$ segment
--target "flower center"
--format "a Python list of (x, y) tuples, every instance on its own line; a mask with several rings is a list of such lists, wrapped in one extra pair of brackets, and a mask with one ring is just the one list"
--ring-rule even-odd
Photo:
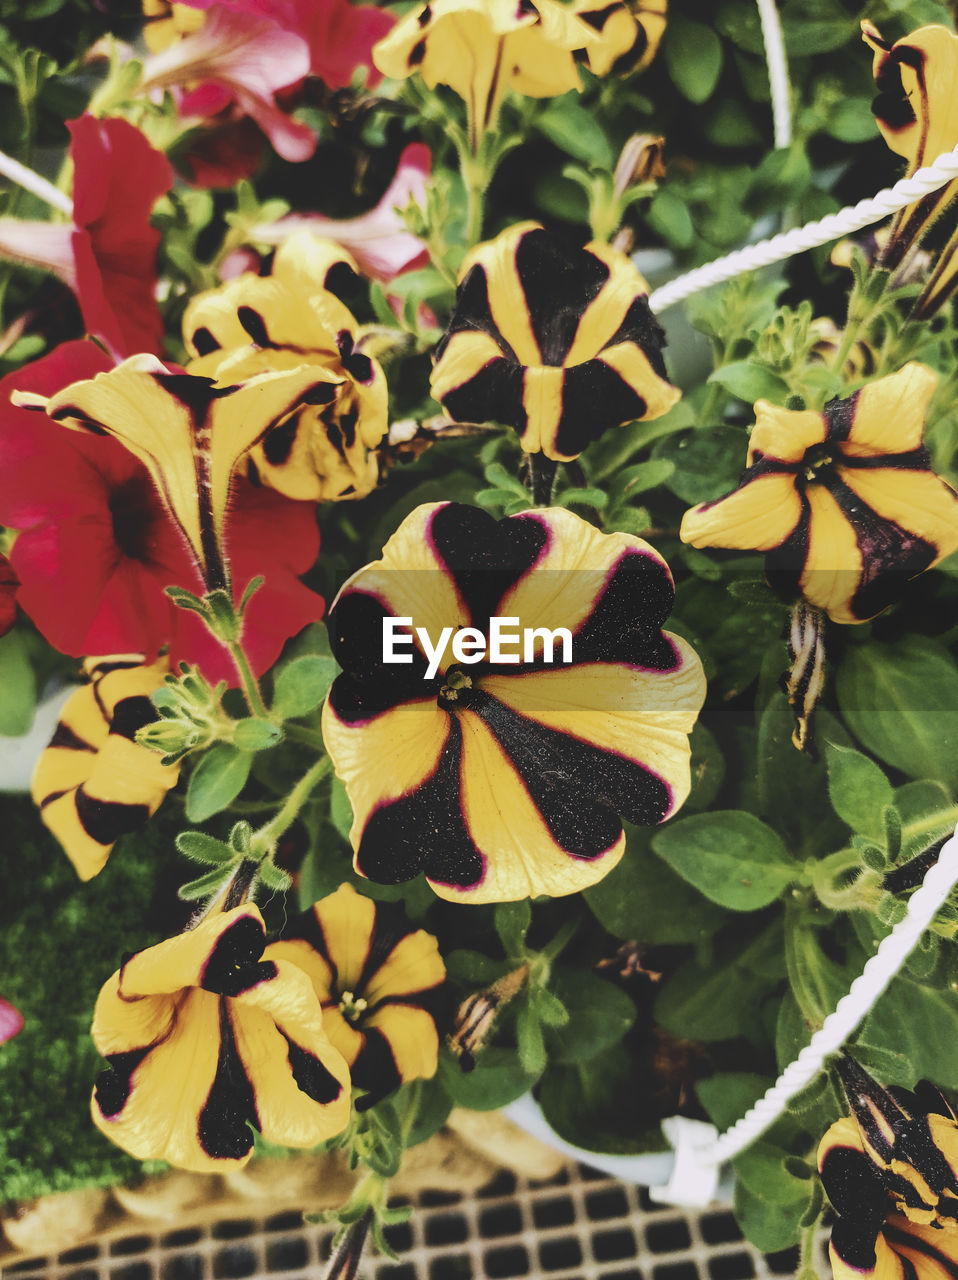
[(341, 996), (338, 1007), (346, 1020), (351, 1023), (356, 1023), (369, 1006), (366, 999), (356, 996), (350, 991), (344, 991)]
[(800, 473), (804, 478), (806, 482), (813, 483), (823, 479), (823, 474), (835, 463), (835, 455), (833, 447), (823, 442), (811, 446), (805, 452), (801, 465)]
[(156, 497), (152, 482), (148, 476), (135, 476), (125, 482), (110, 493), (109, 504), (114, 539), (119, 549), (125, 557), (142, 562), (150, 562), (153, 539), (153, 530), (156, 517)]
[(454, 665), (450, 667), (447, 673), (445, 682), (438, 693), (438, 702), (440, 706), (450, 709), (459, 701), (461, 692), (473, 688), (473, 680), (459, 667)]

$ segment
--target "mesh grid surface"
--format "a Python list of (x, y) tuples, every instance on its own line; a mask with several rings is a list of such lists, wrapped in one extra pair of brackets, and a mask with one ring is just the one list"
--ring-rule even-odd
[[(525, 1276), (537, 1280), (767, 1280), (795, 1274), (798, 1250), (765, 1257), (742, 1238), (731, 1212), (721, 1207), (692, 1216), (680, 1209), (651, 1204), (645, 1191), (584, 1168), (570, 1168), (550, 1183), (531, 1183), (504, 1173), (479, 1193), (426, 1192), (414, 1197), (411, 1221), (387, 1232), (399, 1261), (368, 1257), (360, 1272), (361, 1280), (506, 1280)], [(330, 1251), (331, 1227), (305, 1224), (297, 1212), (266, 1218), (228, 1219), (212, 1226), (152, 1235), (150, 1231), (71, 1249), (54, 1258), (28, 1260), (4, 1268), (4, 1275), (19, 1280), (243, 1280), (248, 1277), (299, 1280), (321, 1276)], [(823, 1255), (819, 1273), (829, 1274)]]

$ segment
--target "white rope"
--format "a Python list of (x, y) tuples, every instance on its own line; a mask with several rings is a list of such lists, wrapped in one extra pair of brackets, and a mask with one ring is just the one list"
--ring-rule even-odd
[(774, 144), (776, 148), (788, 147), (792, 139), (792, 126), (790, 106), (790, 87), (784, 39), (780, 20), (775, 0), (756, 0), (760, 18), (769, 79), (773, 118)]
[(725, 257), (690, 271), (651, 293), (649, 302), (653, 312), (659, 312), (710, 286), (727, 281), (741, 273), (774, 264), (796, 254), (822, 245), (868, 226), (901, 209), (958, 177), (958, 147), (937, 157), (932, 165), (920, 169), (912, 176), (901, 179), (893, 186), (842, 210), (815, 221), (735, 251)]

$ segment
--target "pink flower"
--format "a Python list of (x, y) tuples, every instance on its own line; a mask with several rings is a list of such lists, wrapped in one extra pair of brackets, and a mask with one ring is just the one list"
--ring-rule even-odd
[(185, 0), (192, 8), (210, 10), (218, 3), (240, 14), (268, 18), (304, 39), (309, 47), (310, 73), (320, 78), (331, 89), (350, 87), (357, 66), (368, 68), (367, 84), (373, 88), (382, 78), (373, 66), (371, 51), (374, 44), (391, 30), (396, 20), (393, 15), (375, 6), (351, 4), (349, 0)]
[(161, 234), (148, 221), (154, 204), (173, 184), (173, 172), (165, 157), (148, 143), (143, 134), (124, 119), (97, 119), (87, 114), (67, 124), (71, 135), (70, 155), (73, 166), (73, 225), (0, 218), (0, 253), (45, 267), (61, 278), (76, 293), (88, 332), (104, 341), (118, 358), (144, 351), (160, 351), (164, 326), (156, 301), (156, 252)]
[(17, 1009), (0, 996), (0, 1045), (13, 1037), (23, 1028), (24, 1022), (23, 1017)]
[[(73, 656), (137, 652), (152, 657), (169, 644), (171, 666), (181, 660), (196, 664), (211, 684), (222, 678), (232, 685), (237, 681), (229, 656), (196, 615), (173, 605), (163, 588), (174, 584), (201, 595), (204, 589), (187, 543), (164, 505), (145, 467), (116, 439), (67, 429), (43, 415), (10, 404), (11, 391), (24, 390), (50, 396), (75, 382), (111, 368), (111, 360), (91, 342), (71, 342), (0, 380), (0, 523), (20, 531), (9, 559), (20, 580), (18, 603), (59, 651)], [(285, 641), (323, 613), (323, 600), (301, 583), (298, 576), (314, 564), (320, 544), (313, 506), (236, 479), (224, 534), (237, 596), (255, 575), (267, 579), (248, 605), (242, 642), (258, 675), (273, 665)]]
[(349, 219), (333, 219), (317, 214), (291, 214), (272, 223), (258, 226), (251, 233), (251, 239), (260, 243), (279, 244), (296, 231), (306, 229), (333, 240), (349, 251), (364, 274), (381, 282), (387, 282), (406, 271), (424, 264), (428, 256), (423, 241), (411, 233), (397, 211), (405, 208), (411, 200), (424, 208), (431, 165), (431, 155), (428, 147), (419, 142), (407, 146), (400, 156), (395, 176), (377, 205), (365, 214)]
[(16, 618), (16, 592), (19, 581), (6, 556), (0, 554), (0, 636), (5, 635), (14, 625)]
[(277, 154), (294, 163), (310, 158), (318, 139), (311, 129), (292, 120), (275, 102), (276, 91), (301, 81), (309, 72), (309, 50), (304, 38), (267, 17), (255, 16), (264, 6), (215, 4), (208, 8), (207, 19), (200, 29), (145, 59), (142, 90), (178, 90), (180, 116), (206, 119), (228, 110), (250, 117), (269, 139)]

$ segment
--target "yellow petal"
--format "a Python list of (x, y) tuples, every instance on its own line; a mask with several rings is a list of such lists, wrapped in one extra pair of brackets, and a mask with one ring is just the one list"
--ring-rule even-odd
[(597, 241), (592, 241), (584, 247), (584, 251), (599, 259), (609, 269), (609, 276), (597, 295), (586, 307), (580, 318), (573, 341), (564, 362), (568, 366), (581, 363), (594, 357), (605, 348), (622, 324), (630, 308), (640, 298), (648, 298), (648, 285), (629, 258), (618, 250)]
[(750, 437), (747, 462), (750, 466), (761, 457), (768, 457), (790, 463), (800, 462), (808, 448), (825, 440), (827, 425), (822, 414), (809, 410), (789, 410), (760, 399), (754, 406), (756, 422)]
[(387, 1004), (377, 1009), (364, 1020), (365, 1027), (380, 1032), (386, 1039), (401, 1081), (431, 1078), (436, 1072), (438, 1060), (438, 1036), (434, 1020), (426, 1011), (413, 1005)]
[(858, 544), (855, 531), (844, 512), (831, 494), (821, 484), (813, 484), (805, 491), (810, 510), (807, 556), (800, 578), (800, 589), (810, 603), (825, 610), (834, 622), (856, 623), (862, 620), (852, 610), (852, 600), (860, 585), (862, 574), (862, 554)]
[(376, 922), (376, 905), (372, 900), (360, 894), (350, 884), (344, 884), (334, 893), (315, 903), (312, 910), (321, 929), (329, 958), (336, 970), (338, 992), (350, 991), (357, 995), (364, 995), (365, 991), (360, 989), (360, 982), (374, 941)]
[(938, 375), (925, 365), (911, 361), (897, 372), (868, 384), (856, 393), (851, 428), (843, 452), (849, 456), (868, 457), (913, 451), (921, 446), (928, 408), (938, 383)]
[(465, 280), (470, 269), (477, 266), (484, 272), (489, 309), (496, 329), (514, 353), (518, 363), (523, 366), (538, 365), (542, 360), (529, 313), (529, 304), (516, 267), (516, 253), (523, 238), (530, 231), (541, 229), (541, 224), (528, 221), (514, 225), (491, 241), (480, 244), (467, 254), (460, 270), (460, 281)]
[(795, 487), (795, 477), (790, 474), (764, 474), (748, 481), (729, 495), (708, 503), (700, 504), (686, 512), (680, 528), (680, 538), (696, 547), (719, 547), (744, 550), (770, 550), (781, 545), (793, 531), (801, 516), (801, 502)]
[(310, 295), (322, 292), (336, 293), (337, 278), (349, 271), (359, 277), (359, 268), (351, 254), (339, 244), (306, 229), (292, 232), (277, 248), (271, 269), (271, 277), (294, 292), (307, 291)]
[(219, 954), (231, 953), (234, 946), (240, 944), (244, 959), (259, 960), (265, 944), (265, 928), (258, 907), (249, 903), (228, 911), (215, 914), (204, 920), (194, 929), (161, 942), (132, 956), (120, 969), (120, 992), (122, 998), (131, 999), (140, 996), (174, 993), (183, 988), (202, 985), (208, 966), (219, 946)]
[(402, 936), (391, 950), (385, 960), (365, 981), (361, 994), (371, 1006), (386, 998), (410, 996), (436, 986), (445, 980), (446, 972), (436, 938), (422, 929)]
[(907, 532), (928, 542), (936, 549), (932, 565), (958, 549), (958, 493), (932, 471), (901, 468), (862, 468), (844, 467), (839, 469), (840, 478), (879, 516), (896, 524)]

